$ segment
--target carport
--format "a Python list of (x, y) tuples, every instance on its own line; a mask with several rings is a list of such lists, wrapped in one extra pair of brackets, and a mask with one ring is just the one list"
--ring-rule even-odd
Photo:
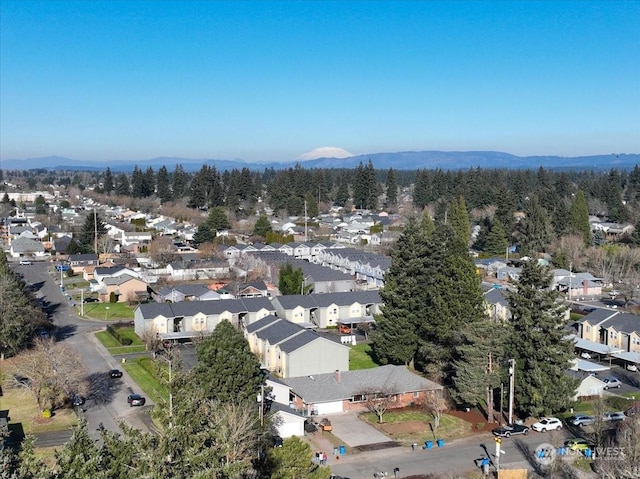
[(621, 352), (619, 353), (611, 354), (614, 358), (623, 360), (626, 364), (626, 368), (629, 369), (629, 365), (634, 365), (638, 369), (640, 369), (640, 353), (636, 352)]
[(610, 367), (601, 365), (593, 362), (582, 359), (574, 359), (574, 367), (571, 367), (572, 370), (589, 372), (590, 373), (595, 373), (610, 370)]
[(596, 354), (600, 356), (612, 356), (616, 354), (623, 353), (625, 350), (608, 345), (595, 342), (573, 336), (574, 344), (576, 349), (587, 352)]

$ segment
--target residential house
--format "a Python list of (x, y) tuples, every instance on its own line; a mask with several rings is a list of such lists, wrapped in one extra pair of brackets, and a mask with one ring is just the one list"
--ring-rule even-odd
[(104, 277), (101, 282), (101, 287), (99, 291), (98, 290), (100, 302), (111, 302), (111, 297), (114, 296), (117, 302), (140, 302), (148, 299), (147, 283), (136, 277), (126, 274), (110, 277)]
[(522, 267), (514, 267), (508, 266), (500, 268), (496, 271), (496, 276), (499, 281), (512, 282), (518, 281), (520, 276), (522, 272)]
[(595, 397), (602, 397), (604, 393), (605, 382), (588, 373), (571, 370), (567, 371), (568, 376), (578, 381), (578, 385), (572, 397), (573, 401), (577, 401), (589, 399), (593, 399)]
[(566, 294), (568, 298), (599, 297), (602, 293), (603, 282), (601, 278), (597, 278), (587, 272), (571, 272), (564, 269), (555, 269), (551, 271), (553, 276), (551, 287)]
[(237, 327), (241, 328), (275, 312), (271, 302), (265, 298), (241, 298), (239, 299), (222, 299), (218, 301), (190, 301), (171, 303), (151, 303), (139, 305), (134, 314), (134, 327), (136, 334), (142, 337), (148, 334), (156, 334), (163, 339), (186, 339), (210, 334), (221, 320), (227, 320)]
[(306, 416), (326, 415), (350, 411), (366, 411), (367, 397), (384, 395), (391, 397), (390, 408), (398, 408), (424, 402), (431, 395), (442, 395), (444, 387), (408, 370), (405, 366), (386, 365), (375, 368), (350, 371), (335, 371), (331, 373), (309, 375), (282, 379), (291, 389), (293, 407)]
[(509, 304), (506, 297), (507, 290), (497, 287), (495, 287), (484, 293), (484, 303), (486, 312), (490, 319), (497, 322), (505, 322), (511, 319), (511, 313)]
[(356, 324), (362, 322), (373, 322), (374, 315), (378, 314), (382, 305), (382, 301), (377, 291), (355, 291), (353, 292), (278, 296), (273, 299), (273, 303), (278, 316), (291, 322), (310, 327), (324, 328), (337, 326), (339, 322), (345, 324)]
[(597, 308), (585, 316), (579, 321), (578, 337), (597, 344), (604, 345), (617, 352), (621, 352), (640, 353), (640, 316), (630, 313), (614, 310), (602, 308)]
[(41, 242), (26, 238), (18, 238), (11, 241), (10, 250), (11, 257), (15, 258), (36, 256), (34, 257), (44, 257), (47, 255)]
[(153, 237), (151, 232), (122, 232), (120, 239), (122, 246), (129, 246), (134, 244), (143, 245), (148, 245), (152, 242)]
[(69, 255), (68, 262), (74, 273), (78, 274), (83, 272), (87, 266), (98, 266), (99, 262), (98, 254), (91, 253), (89, 254), (79, 254)]
[(184, 301), (204, 301), (217, 300), (221, 299), (221, 295), (215, 291), (213, 291), (203, 284), (178, 284), (173, 286), (160, 288), (153, 294), (154, 298), (157, 302), (170, 302), (174, 303)]
[(326, 338), (284, 319), (269, 315), (247, 325), (244, 331), (246, 338), (253, 353), (259, 357), (264, 368), (283, 378), (323, 373), (337, 370), (346, 371), (349, 367), (349, 348), (339, 343)]

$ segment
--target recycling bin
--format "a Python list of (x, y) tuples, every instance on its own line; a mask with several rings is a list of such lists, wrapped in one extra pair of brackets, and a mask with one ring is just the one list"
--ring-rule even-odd
[(425, 448), (427, 449), (431, 449), (433, 445), (432, 441), (426, 441), (425, 444)]
[(444, 440), (442, 439), (438, 439), (437, 441), (437, 445), (440, 449), (441, 448), (444, 446)]
[(345, 445), (340, 445), (339, 448), (339, 453), (340, 455), (344, 455), (346, 453), (346, 449)]

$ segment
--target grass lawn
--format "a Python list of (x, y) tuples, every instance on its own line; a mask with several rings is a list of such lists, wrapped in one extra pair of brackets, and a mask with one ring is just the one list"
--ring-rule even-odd
[[(133, 319), (135, 308), (130, 306), (126, 303), (88, 303), (84, 305), (84, 315), (94, 319), (104, 320)], [(79, 312), (79, 305), (76, 305), (76, 308)]]
[(156, 376), (156, 367), (152, 358), (143, 357), (135, 360), (126, 362), (122, 366), (147, 396), (155, 402), (159, 402), (161, 399), (168, 400), (168, 392), (166, 386), (159, 381)]
[(12, 389), (3, 389), (3, 395), (0, 399), (0, 409), (7, 410), (10, 418), (9, 425), (10, 429), (17, 430), (20, 423), (25, 434), (36, 433), (50, 431), (65, 430), (77, 424), (78, 418), (73, 409), (60, 409), (54, 411), (54, 416), (48, 420), (41, 417), (41, 412), (37, 404), (33, 395), (25, 389), (20, 388)]
[(373, 361), (371, 351), (371, 347), (369, 344), (361, 343), (350, 348), (349, 357), (349, 370), (356, 370), (374, 368), (380, 366)]
[(459, 418), (445, 414), (441, 415), (439, 428), (434, 432), (432, 428), (434, 420), (432, 415), (418, 410), (403, 410), (399, 411), (389, 411), (383, 415), (384, 424), (379, 424), (377, 415), (370, 413), (364, 413), (361, 417), (393, 439), (407, 445), (414, 443), (422, 444), (428, 440), (444, 439), (446, 441), (467, 436), (470, 432), (471, 424)]
[(146, 351), (146, 346), (135, 333), (132, 328), (119, 328), (118, 330), (122, 335), (124, 337), (132, 339), (132, 344), (128, 346), (123, 346), (107, 331), (102, 331), (95, 333), (98, 339), (107, 349), (112, 355), (132, 353), (137, 353)]

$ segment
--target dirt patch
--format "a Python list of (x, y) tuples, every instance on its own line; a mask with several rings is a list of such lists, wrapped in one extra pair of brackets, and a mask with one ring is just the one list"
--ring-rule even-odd
[(475, 410), (465, 411), (460, 411), (450, 410), (446, 413), (463, 420), (469, 423), (472, 431), (477, 432), (489, 432), (494, 428), (498, 427), (498, 423), (487, 423), (486, 417), (482, 415), (479, 411)]

